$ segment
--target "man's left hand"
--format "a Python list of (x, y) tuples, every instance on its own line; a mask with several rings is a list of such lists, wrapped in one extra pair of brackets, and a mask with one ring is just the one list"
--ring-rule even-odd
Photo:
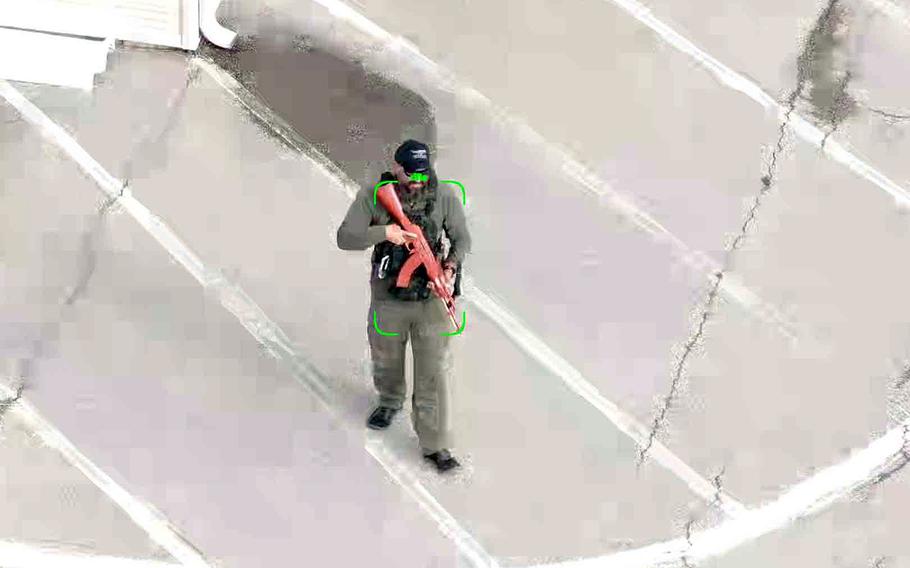
[[(446, 288), (446, 290), (450, 296), (454, 294), (455, 280), (455, 268), (450, 266), (446, 267), (443, 267), (443, 274), (441, 278)], [(432, 281), (427, 284), (435, 293), (435, 285)]]

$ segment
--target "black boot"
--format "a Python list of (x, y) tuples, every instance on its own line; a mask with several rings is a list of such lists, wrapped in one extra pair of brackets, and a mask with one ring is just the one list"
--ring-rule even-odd
[(450, 453), (446, 448), (431, 454), (424, 454), (424, 458), (434, 463), (440, 473), (459, 467), (459, 463)]
[(380, 406), (371, 413), (367, 423), (368, 427), (375, 430), (382, 430), (387, 428), (391, 423), (398, 410), (390, 407)]

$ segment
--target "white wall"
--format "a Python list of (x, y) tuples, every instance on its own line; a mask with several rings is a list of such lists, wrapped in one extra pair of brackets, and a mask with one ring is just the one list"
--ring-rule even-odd
[(195, 50), (199, 42), (199, 0), (3, 0), (0, 15), (0, 26), (4, 26), (100, 38), (108, 38)]

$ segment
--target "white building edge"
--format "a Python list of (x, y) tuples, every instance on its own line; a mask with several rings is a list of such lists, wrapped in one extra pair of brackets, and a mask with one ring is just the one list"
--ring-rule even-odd
[(9, 55), (0, 58), (0, 78), (20, 81), (45, 83), (91, 90), (94, 75), (105, 70), (107, 54), (118, 40), (189, 50), (197, 50), (201, 37), (222, 48), (231, 48), (237, 35), (217, 22), (215, 14), (222, 0), (1, 0), (0, 5), (0, 50)]

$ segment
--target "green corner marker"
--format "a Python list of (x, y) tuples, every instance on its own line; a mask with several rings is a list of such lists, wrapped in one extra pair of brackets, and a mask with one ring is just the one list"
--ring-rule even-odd
[(375, 329), (380, 335), (385, 336), (397, 336), (401, 334), (394, 332), (387, 332), (380, 329), (378, 323), (377, 319), (378, 317), (376, 312), (374, 309), (373, 324)]
[(461, 188), (463, 196), (463, 205), (466, 205), (466, 194), (465, 189), (463, 184), (455, 180), (439, 180), (443, 183), (449, 183), (458, 185)]
[(389, 181), (384, 181), (377, 183), (374, 187), (374, 194), (373, 201), (374, 207), (377, 203), (377, 193), (379, 188), (384, 185), (389, 184), (396, 183), (397, 180), (387, 180)]
[[(457, 185), (461, 188), (463, 201), (463, 205), (466, 205), (466, 192), (464, 186), (461, 182), (454, 180), (440, 180), (441, 183), (448, 183)], [(397, 182), (397, 180), (389, 180), (377, 183), (374, 187), (374, 194), (373, 201), (374, 207), (377, 203), (377, 193), (379, 188), (384, 185)], [(426, 183), (429, 179), (428, 175), (414, 172), (411, 176), (410, 179), (417, 182), (422, 182)]]
[(462, 322), (461, 326), (459, 330), (454, 332), (446, 333), (441, 334), (441, 335), (446, 336), (452, 336), (459, 335), (464, 331), (466, 324), (466, 312), (463, 311), (462, 318)]

